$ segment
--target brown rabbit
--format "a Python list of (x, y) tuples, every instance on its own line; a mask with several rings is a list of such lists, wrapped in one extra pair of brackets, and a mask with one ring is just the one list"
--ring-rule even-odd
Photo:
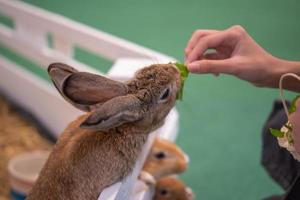
[(176, 144), (170, 141), (164, 139), (156, 138), (141, 172), (139, 178), (149, 184), (155, 184), (156, 181), (162, 177), (174, 174), (178, 174), (184, 172), (187, 168), (189, 161), (188, 157)]
[(183, 182), (176, 178), (171, 176), (161, 178), (157, 183), (155, 187), (155, 193), (153, 199), (154, 200), (192, 200), (195, 198), (194, 194), (190, 188), (186, 186)]
[(175, 103), (177, 94), (180, 88), (181, 77), (179, 71), (171, 64), (158, 64), (149, 66), (138, 71), (133, 79), (125, 83), (114, 81), (102, 76), (78, 71), (67, 65), (59, 63), (49, 65), (48, 72), (55, 86), (64, 98), (76, 107), (89, 113), (80, 117), (71, 123), (63, 132), (44, 166), (36, 183), (28, 196), (28, 200), (43, 200), (96, 199), (105, 187), (109, 186), (121, 180), (131, 172), (138, 156), (149, 133), (162, 125), (165, 118)]

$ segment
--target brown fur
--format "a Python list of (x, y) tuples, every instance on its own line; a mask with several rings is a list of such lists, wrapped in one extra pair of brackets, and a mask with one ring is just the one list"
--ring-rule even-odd
[[(57, 63), (49, 66), (49, 73), (53, 76), (59, 78), (54, 83), (63, 96), (75, 106), (83, 110), (91, 110), (91, 113), (80, 117), (69, 125), (62, 134), (44, 166), (36, 183), (28, 196), (27, 200), (52, 199), (59, 199), (63, 200), (74, 199), (96, 199), (104, 188), (121, 180), (131, 172), (138, 156), (146, 140), (149, 133), (159, 127), (170, 110), (174, 105), (177, 93), (180, 86), (180, 76), (177, 70), (171, 65), (153, 65), (143, 69), (138, 72), (133, 80), (120, 86), (126, 88), (127, 94), (125, 97), (122, 88), (118, 98), (115, 92), (110, 93), (108, 98), (104, 93), (105, 103), (102, 97), (97, 97), (94, 96), (90, 99), (80, 98), (80, 102), (66, 92), (74, 77), (78, 72), (71, 67)], [(158, 103), (157, 100), (161, 93), (168, 85), (172, 85), (172, 92), (165, 103)], [(110, 128), (106, 129), (102, 124), (111, 119), (118, 119), (108, 123)], [(84, 95), (91, 85), (95, 88), (95, 84), (87, 84), (86, 90), (82, 89)], [(83, 82), (87, 80), (92, 82), (98, 78), (93, 75), (91, 80), (88, 76)], [(82, 93), (78, 92), (73, 86), (72, 91), (76, 91), (76, 97), (81, 97)], [(97, 100), (98, 98), (99, 104), (90, 104), (91, 101)], [(104, 78), (100, 76), (100, 83), (104, 85), (108, 82), (101, 82)], [(105, 92), (107, 87), (103, 86)], [(117, 123), (117, 127), (112, 125)]]
[(192, 200), (194, 199), (194, 195), (191, 190), (187, 187), (186, 186), (183, 182), (176, 178), (172, 177), (163, 177), (165, 178), (161, 178), (157, 183), (155, 187), (155, 192), (153, 200)]
[[(173, 174), (178, 174), (183, 172), (186, 170), (188, 163), (185, 156), (184, 152), (174, 143), (173, 142), (162, 139), (157, 138), (154, 143), (152, 147), (145, 163), (143, 167), (143, 171), (145, 171), (149, 173), (153, 176), (155, 180), (157, 180), (165, 176), (167, 176)], [(162, 153), (166, 156), (163, 158), (159, 158), (156, 156), (160, 153)]]

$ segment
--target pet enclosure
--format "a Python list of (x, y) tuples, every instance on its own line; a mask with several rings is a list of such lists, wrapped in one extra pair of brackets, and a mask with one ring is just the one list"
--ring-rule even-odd
[[(45, 70), (50, 63), (55, 62), (63, 62), (75, 67), (81, 71), (86, 71), (103, 74), (113, 79), (124, 81), (130, 78), (137, 69), (155, 62), (167, 62), (174, 61), (175, 59), (125, 40), (76, 22), (59, 15), (43, 10), (20, 1), (14, 1), (0, 0), (0, 14), (12, 21), (12, 26), (8, 26), (0, 23), (0, 45), (15, 52)], [(8, 57), (0, 55), (0, 91), (13, 102), (30, 112), (56, 137), (61, 133), (68, 123), (76, 118), (76, 117), (82, 113), (66, 103), (63, 99), (49, 82)], [(132, 173), (122, 182), (115, 184), (103, 191), (98, 199), (115, 199), (119, 200), (130, 199), (142, 200), (150, 199), (151, 195), (151, 189), (146, 190), (137, 194), (133, 192), (135, 187), (138, 187), (139, 182), (137, 178), (153, 140), (157, 136), (171, 140), (175, 140), (178, 129), (178, 113), (174, 107), (166, 119), (165, 125), (158, 130), (151, 134), (138, 160)], [(112, 61), (112, 65), (107, 73), (102, 72), (78, 60), (74, 56), (74, 48), (78, 46), (101, 57)], [(51, 46), (49, 43), (49, 36), (51, 39)]]

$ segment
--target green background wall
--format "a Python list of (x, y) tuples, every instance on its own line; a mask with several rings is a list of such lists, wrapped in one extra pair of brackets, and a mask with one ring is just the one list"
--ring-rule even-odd
[[(223, 75), (216, 77), (209, 75), (192, 75), (187, 82), (184, 94), (184, 101), (176, 103), (180, 114), (180, 133), (177, 142), (189, 155), (191, 160), (189, 170), (180, 177), (194, 190), (198, 199), (205, 199), (209, 200), (218, 199), (247, 200), (260, 199), (269, 195), (283, 192), (268, 176), (260, 164), (261, 140), (261, 128), (271, 108), (273, 99), (278, 98), (278, 90), (257, 88), (235, 78)], [(187, 1), (179, 0), (91, 0), (87, 1), (73, 0), (25, 0), (27, 2), (53, 12), (58, 13), (74, 20), (164, 53), (183, 61), (183, 50), (193, 31), (197, 29), (224, 29), (232, 25), (240, 24), (267, 50), (277, 56), (288, 59), (300, 60), (300, 30), (299, 17), (300, 1), (294, 0), (251, 0), (191, 0)], [(89, 62), (93, 65), (106, 70), (110, 63), (102, 60), (98, 60), (78, 50), (78, 57), (83, 60)], [(1, 47), (0, 52), (5, 55), (12, 56), (20, 62), (26, 62)], [(45, 73), (30, 65), (29, 69), (45, 77)], [(289, 97), (295, 95), (290, 92)]]

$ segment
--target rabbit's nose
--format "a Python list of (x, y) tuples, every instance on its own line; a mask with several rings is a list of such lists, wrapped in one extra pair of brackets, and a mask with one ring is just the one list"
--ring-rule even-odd
[(194, 200), (195, 196), (191, 188), (187, 187), (185, 189), (186, 195), (187, 193), (188, 200)]
[(183, 155), (184, 159), (185, 162), (188, 163), (189, 163), (190, 160), (188, 155), (184, 153)]

